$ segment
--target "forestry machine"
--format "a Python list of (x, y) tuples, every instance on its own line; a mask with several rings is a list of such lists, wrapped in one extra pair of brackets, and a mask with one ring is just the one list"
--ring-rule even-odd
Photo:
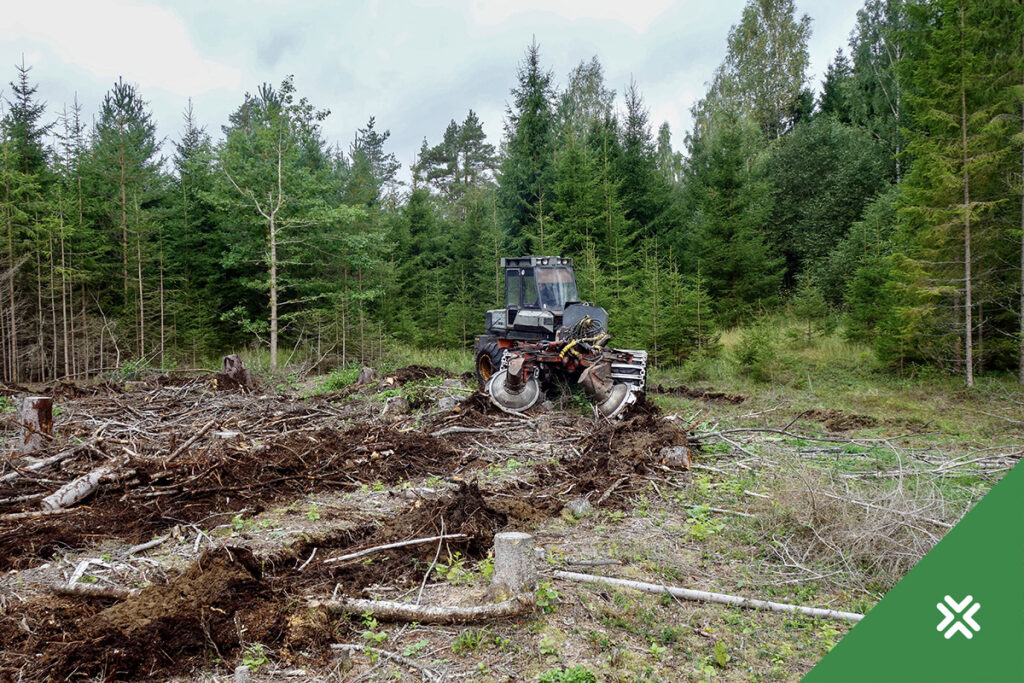
[(579, 382), (590, 396), (600, 413), (608, 418), (616, 417), (643, 393), (646, 379), (647, 352), (643, 351), (610, 349), (605, 346), (611, 337), (607, 330), (607, 312), (599, 306), (579, 301), (571, 259), (551, 256), (524, 256), (516, 258), (502, 258), (500, 264), (505, 274), (505, 308), (487, 311), (485, 334), (475, 337), (474, 354), (477, 378), (494, 403), (504, 409), (518, 412), (532, 407), (540, 398), (543, 386), (555, 380)]

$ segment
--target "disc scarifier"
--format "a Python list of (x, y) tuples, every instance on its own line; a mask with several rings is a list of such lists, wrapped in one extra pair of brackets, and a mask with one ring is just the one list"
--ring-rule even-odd
[(647, 355), (646, 351), (609, 349), (608, 316), (604, 308), (579, 300), (571, 259), (552, 256), (525, 256), (500, 259), (505, 275), (505, 308), (487, 311), (485, 334), (475, 337), (475, 374), (492, 401), (504, 410), (518, 412), (529, 409), (542, 397), (544, 386), (556, 380), (578, 383), (584, 388), (601, 414), (608, 418), (617, 417), (643, 393), (646, 381)]

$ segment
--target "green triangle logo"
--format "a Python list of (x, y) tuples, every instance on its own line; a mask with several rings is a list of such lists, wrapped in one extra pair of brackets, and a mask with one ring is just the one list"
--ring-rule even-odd
[(945, 682), (1024, 682), (1024, 464), (1018, 463), (803, 679), (804, 683), (887, 681), (940, 683)]

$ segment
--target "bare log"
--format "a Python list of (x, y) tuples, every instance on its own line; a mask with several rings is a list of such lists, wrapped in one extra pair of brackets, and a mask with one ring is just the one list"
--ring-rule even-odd
[(71, 448), (44, 459), (31, 463), (20, 469), (0, 476), (0, 483), (4, 483), (18, 478), (22, 475), (22, 471), (37, 472), (44, 470), (65, 460), (79, 453), (84, 450), (92, 449), (99, 438), (110, 423), (109, 421), (103, 425), (86, 441)]
[(796, 613), (820, 618), (844, 619), (856, 622), (861, 620), (865, 615), (856, 613), (786, 604), (704, 591), (673, 587), (601, 576), (556, 570), (552, 573), (556, 578), (577, 582), (603, 584), (628, 588), (644, 592), (660, 594), (668, 594), (681, 599), (733, 605), (746, 608), (761, 609), (778, 612)]
[(131, 589), (116, 587), (99, 586), (94, 584), (84, 584), (79, 583), (72, 585), (63, 585), (49, 588), (51, 592), (58, 595), (73, 597), (85, 597), (94, 598), (94, 597), (123, 600), (133, 596), (139, 593), (141, 589)]
[(52, 436), (53, 430), (52, 399), (48, 397), (26, 397), (22, 402), (19, 417), (21, 428), (21, 433), (19, 441), (19, 450), (21, 454), (29, 454), (43, 449), (48, 439)]
[(466, 538), (467, 534), (450, 534), (424, 538), (415, 539), (376, 546), (352, 553), (324, 560), (324, 564), (344, 561), (358, 558), (367, 555), (385, 550), (452, 539), (462, 538)]
[(438, 624), (448, 624), (469, 623), (493, 619), (520, 616), (532, 612), (536, 602), (535, 594), (529, 593), (502, 602), (470, 607), (446, 606), (423, 606), (407, 603), (379, 600), (370, 600), (349, 598), (338, 600), (312, 601), (311, 607), (323, 607), (333, 614), (356, 614), (360, 615), (368, 613), (377, 618), (396, 621)]
[(60, 488), (52, 494), (43, 499), (42, 506), (44, 510), (55, 510), (67, 508), (82, 500), (92, 493), (104, 480), (109, 479), (115, 475), (116, 470), (127, 462), (127, 456), (105, 465), (77, 478)]

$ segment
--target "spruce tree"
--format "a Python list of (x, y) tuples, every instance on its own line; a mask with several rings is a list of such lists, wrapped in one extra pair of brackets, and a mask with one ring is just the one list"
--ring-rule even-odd
[(512, 251), (550, 252), (548, 237), (551, 208), (554, 202), (554, 176), (553, 161), (554, 119), (553, 102), (554, 96), (553, 75), (541, 67), (539, 47), (535, 41), (527, 49), (526, 56), (517, 71), (518, 84), (512, 91), (512, 101), (507, 110), (505, 125), (504, 155), (498, 179), (498, 199), (503, 228), (508, 234)]

